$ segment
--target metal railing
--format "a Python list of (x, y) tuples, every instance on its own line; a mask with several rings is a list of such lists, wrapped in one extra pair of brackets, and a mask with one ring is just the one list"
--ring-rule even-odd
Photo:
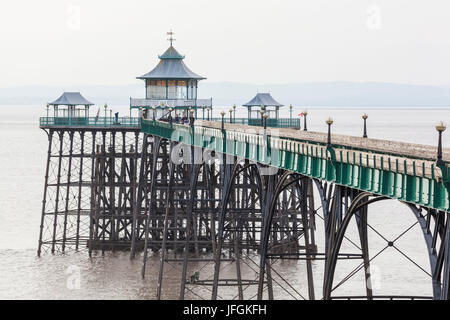
[(114, 117), (40, 117), (40, 125), (45, 127), (50, 126), (66, 126), (99, 127), (141, 127), (141, 119), (136, 117), (118, 117), (117, 119)]
[(163, 106), (168, 108), (171, 107), (202, 107), (200, 108), (212, 107), (212, 99), (138, 99), (130, 98), (130, 107), (135, 108), (142, 107)]
[[(267, 118), (267, 127), (278, 128), (300, 128), (300, 119), (294, 118), (296, 119), (286, 118), (273, 119)], [(261, 119), (236, 118), (232, 118), (232, 124), (239, 124), (255, 126), (263, 126), (263, 123)], [(212, 118), (209, 120), (213, 121), (218, 122), (222, 121), (221, 118)], [(224, 117), (224, 121), (227, 123), (231, 123), (229, 117)]]
[[(284, 130), (281, 137), (279, 130), (269, 130), (258, 133), (245, 127), (228, 125), (222, 130), (219, 122), (191, 126), (159, 121), (143, 120), (141, 131), (180, 143), (208, 149), (256, 162), (275, 168), (279, 168), (324, 181), (328, 181), (344, 186), (429, 208), (450, 212), (448, 184), (450, 173), (450, 161), (438, 166), (428, 150), (433, 150), (432, 155), (436, 151), (434, 147), (358, 137), (334, 135), (331, 146), (327, 142), (327, 134), (300, 130)], [(417, 157), (418, 150), (424, 150), (422, 158)], [(411, 155), (411, 149), (416, 150)]]
[[(136, 117), (119, 117), (116, 121), (116, 117), (40, 117), (40, 126), (82, 126), (105, 127), (114, 127), (118, 126), (127, 127), (140, 127), (141, 123), (140, 118)], [(300, 119), (281, 118), (279, 119), (267, 119), (267, 127), (278, 128), (298, 128), (300, 125)], [(261, 119), (233, 118), (231, 123), (255, 126), (262, 126)], [(222, 118), (212, 118), (209, 120), (213, 121), (220, 122)], [(225, 118), (224, 120), (227, 124), (230, 122), (229, 118)], [(201, 116), (196, 119), (201, 119), (204, 117)]]

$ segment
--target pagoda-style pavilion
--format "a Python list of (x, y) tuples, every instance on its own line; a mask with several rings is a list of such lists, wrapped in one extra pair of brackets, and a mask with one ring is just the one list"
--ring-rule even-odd
[(54, 107), (54, 117), (65, 117), (74, 118), (85, 117), (89, 117), (89, 106), (95, 105), (89, 101), (82, 96), (79, 92), (64, 92), (59, 98), (52, 102), (47, 105)]
[(249, 108), (248, 109), (248, 118), (250, 123), (253, 118), (253, 122), (254, 121), (259, 118), (261, 122), (264, 113), (269, 115), (269, 119), (279, 119), (279, 108), (283, 106), (282, 104), (278, 102), (272, 97), (270, 93), (258, 93), (255, 97), (247, 103), (242, 106)]
[(94, 104), (82, 96), (80, 92), (64, 92), (59, 98), (52, 102), (47, 104), (47, 119), (48, 117), (49, 106), (53, 106), (54, 114), (53, 116), (55, 124), (62, 123), (66, 124), (68, 123), (81, 125), (85, 123), (89, 117), (89, 108)]
[(190, 70), (183, 61), (184, 57), (173, 46), (172, 32), (169, 32), (170, 38), (170, 46), (162, 55), (158, 56), (160, 61), (154, 69), (147, 73), (137, 78), (145, 81), (145, 99), (130, 99), (130, 108), (138, 108), (151, 109), (150, 111), (155, 113), (155, 118), (160, 118), (166, 114), (169, 108), (175, 109), (175, 113), (180, 116), (187, 115), (187, 111), (191, 108), (195, 110), (195, 114), (197, 117), (197, 110), (202, 108), (202, 115), (205, 116), (205, 108), (212, 108), (212, 99), (198, 99), (197, 95), (198, 81), (206, 79)]

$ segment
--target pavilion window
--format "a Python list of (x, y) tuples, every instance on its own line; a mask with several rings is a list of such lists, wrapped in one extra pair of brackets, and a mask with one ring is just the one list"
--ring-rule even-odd
[(165, 81), (161, 80), (148, 80), (147, 83), (147, 98), (150, 99), (165, 99), (166, 95), (166, 86)]
[(176, 95), (177, 99), (187, 99), (187, 82), (183, 80), (178, 80), (177, 83), (177, 88)]
[(195, 80), (191, 80), (189, 83), (189, 91), (190, 89), (189, 95), (189, 99), (196, 99), (197, 97), (197, 90), (196, 85), (197, 87), (197, 82)]
[(169, 80), (168, 83), (168, 99), (176, 99), (177, 97), (177, 91), (176, 80)]
[(193, 82), (191, 79), (188, 83), (188, 97), (189, 99), (193, 99)]

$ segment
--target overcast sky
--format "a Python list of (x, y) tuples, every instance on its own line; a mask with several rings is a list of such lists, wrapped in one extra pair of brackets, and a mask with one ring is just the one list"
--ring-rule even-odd
[(276, 0), (190, 0), (129, 0), (125, 1), (103, 0), (0, 0), (0, 87), (40, 84), (48, 85), (101, 84), (127, 84), (137, 82), (136, 77), (149, 71), (158, 63), (157, 55), (163, 53), (168, 46), (166, 32), (172, 28), (175, 33), (175, 48), (186, 56), (185, 62), (195, 72), (208, 78), (210, 82), (227, 81), (253, 83), (289, 83), (327, 81), (380, 81), (419, 84), (450, 85), (450, 1), (446, 0)]

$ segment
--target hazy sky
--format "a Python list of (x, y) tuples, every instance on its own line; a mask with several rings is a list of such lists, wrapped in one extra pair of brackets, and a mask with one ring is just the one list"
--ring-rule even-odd
[(176, 37), (175, 47), (186, 56), (185, 62), (195, 72), (207, 77), (210, 82), (229, 81), (256, 83), (277, 83), (323, 81), (385, 81), (417, 84), (450, 85), (450, 1), (446, 0), (269, 0), (220, 0), (141, 0), (71, 0), (0, 0), (0, 87), (35, 84), (53, 85), (66, 84), (128, 84), (137, 81), (135, 77), (146, 73), (156, 65), (158, 56), (168, 47), (166, 32), (172, 28)]

